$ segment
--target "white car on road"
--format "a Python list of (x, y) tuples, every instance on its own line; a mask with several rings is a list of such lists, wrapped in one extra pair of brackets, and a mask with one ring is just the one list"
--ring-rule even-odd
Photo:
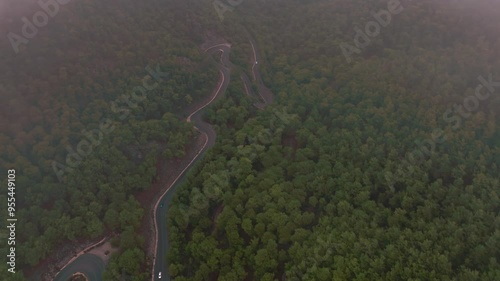
[(158, 278), (161, 279), (162, 275), (162, 272), (159, 272)]

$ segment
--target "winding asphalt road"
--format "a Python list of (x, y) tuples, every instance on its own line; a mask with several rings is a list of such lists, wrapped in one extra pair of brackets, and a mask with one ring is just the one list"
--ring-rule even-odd
[(252, 68), (252, 72), (254, 79), (257, 84), (257, 87), (259, 94), (263, 100), (265, 105), (272, 103), (274, 98), (272, 91), (265, 85), (261, 77), (259, 67), (260, 67), (259, 62), (262, 64), (261, 57), (256, 47), (256, 45), (254, 39), (248, 35), (249, 36), (249, 40), (251, 44), (253, 53), (254, 55), (254, 62)]
[[(167, 212), (168, 207), (176, 190), (185, 177), (186, 172), (200, 157), (206, 150), (215, 144), (216, 134), (211, 125), (202, 120), (203, 109), (219, 97), (220, 93), (224, 93), (229, 85), (231, 68), (232, 64), (229, 60), (230, 44), (219, 44), (209, 48), (205, 51), (212, 54), (217, 52), (221, 52), (220, 62), (217, 66), (221, 74), (221, 80), (214, 93), (208, 101), (199, 107), (192, 113), (188, 117), (186, 121), (195, 123), (195, 127), (205, 138), (205, 143), (201, 149), (168, 188), (155, 205), (154, 211), (155, 215), (156, 249), (156, 253), (153, 264), (152, 280), (170, 280), (168, 273), (166, 258), (168, 247)], [(159, 278), (159, 272), (163, 275)], [(164, 207), (157, 207), (160, 205)]]
[[(219, 94), (225, 92), (229, 84), (231, 69), (233, 66), (229, 59), (230, 44), (219, 44), (209, 48), (205, 51), (210, 53), (221, 52), (220, 63), (217, 64), (222, 77), (222, 81), (209, 101), (201, 106), (188, 116), (187, 122), (193, 121), (196, 129), (205, 136), (205, 143), (203, 147), (179, 175), (158, 201), (155, 206), (155, 223), (157, 247), (156, 255), (153, 264), (152, 280), (160, 281), (165, 280), (170, 281), (170, 277), (168, 274), (166, 255), (168, 248), (168, 235), (166, 214), (168, 205), (171, 201), (175, 191), (183, 180), (187, 171), (192, 165), (207, 149), (215, 144), (216, 134), (211, 125), (202, 120), (203, 109), (221, 95)], [(263, 100), (265, 105), (272, 103), (273, 99), (273, 94), (270, 89), (266, 87), (260, 75), (258, 62), (260, 58), (253, 39), (249, 36), (250, 43), (251, 43), (255, 60), (252, 67), (252, 72), (257, 85), (258, 91)], [(245, 87), (251, 88), (247, 83), (249, 79), (245, 79)], [(163, 205), (164, 207), (158, 209), (158, 205)], [(162, 277), (158, 278), (161, 271)]]
[[(207, 102), (199, 107), (187, 117), (186, 122), (193, 122), (195, 127), (205, 137), (205, 142), (201, 149), (167, 189), (156, 203), (154, 209), (155, 218), (154, 223), (156, 236), (155, 243), (156, 253), (153, 261), (152, 276), (152, 280), (170, 280), (168, 273), (166, 258), (168, 247), (167, 214), (168, 207), (176, 190), (185, 177), (187, 171), (203, 154), (206, 150), (215, 144), (216, 133), (210, 125), (202, 120), (203, 109), (215, 100), (221, 96), (220, 94), (225, 92), (229, 84), (232, 64), (229, 59), (230, 44), (218, 44), (207, 49), (204, 51), (213, 54), (219, 52), (221, 56), (220, 61), (217, 66), (221, 74), (221, 80), (214, 93)], [(98, 257), (92, 254), (84, 254), (65, 267), (56, 277), (53, 281), (66, 281), (76, 272), (84, 273), (88, 277), (90, 281), (102, 281), (102, 276), (105, 266), (104, 262)], [(260, 58), (256, 49), (254, 40), (250, 38), (255, 60), (252, 67), (252, 72), (257, 85), (258, 91), (265, 104), (270, 104), (273, 100), (273, 94), (264, 84), (260, 75), (258, 62)], [(161, 271), (162, 278), (158, 278)], [(245, 82), (249, 82), (247, 78)]]
[[(205, 137), (205, 142), (202, 148), (162, 195), (155, 205), (154, 211), (155, 215), (156, 242), (156, 254), (153, 263), (153, 280), (170, 280), (167, 269), (166, 256), (168, 245), (168, 235), (166, 221), (167, 206), (171, 202), (174, 192), (182, 181), (187, 171), (206, 150), (215, 144), (216, 133), (210, 125), (202, 120), (203, 109), (219, 97), (221, 93), (225, 92), (228, 86), (230, 79), (230, 68), (232, 65), (229, 60), (230, 44), (219, 44), (204, 50), (211, 54), (220, 53), (220, 63), (216, 63), (221, 75), (221, 80), (210, 99), (188, 116), (186, 122), (193, 122), (195, 127)], [(80, 272), (86, 275), (90, 281), (102, 281), (102, 277), (105, 267), (105, 265), (101, 258), (92, 254), (83, 254), (67, 265), (55, 276), (54, 281), (67, 281), (75, 272)], [(163, 274), (162, 279), (157, 278), (160, 271)], [(158, 207), (161, 205), (165, 207)]]

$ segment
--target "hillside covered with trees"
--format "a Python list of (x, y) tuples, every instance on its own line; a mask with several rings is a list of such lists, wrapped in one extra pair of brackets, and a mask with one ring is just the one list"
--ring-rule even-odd
[[(275, 103), (261, 112), (254, 109), (236, 80), (229, 98), (212, 109), (208, 117), (218, 125), (222, 139), (178, 192), (169, 217), (172, 246), (169, 252), (169, 270), (175, 280), (500, 280), (500, 234), (499, 199), (500, 135), (499, 119), (500, 98), (499, 23), (500, 5), (494, 1), (405, 1), (387, 26), (363, 48), (355, 46), (356, 28), (363, 29), (377, 11), (387, 9), (387, 1), (326, 1), (299, 1), (245, 2), (233, 11), (225, 14), (223, 29), (237, 37), (243, 25), (251, 29), (266, 57), (259, 64), (276, 97)], [(347, 61), (341, 46), (347, 43), (358, 49)], [(243, 125), (234, 120), (248, 119)]]
[[(151, 265), (139, 229), (147, 213), (136, 198), (157, 180), (159, 163), (183, 157), (197, 135), (191, 124), (184, 123), (185, 110), (208, 95), (219, 77), (212, 60), (199, 48), (211, 33), (231, 43), (232, 79), (225, 97), (207, 109), (206, 119), (217, 129), (217, 144), (194, 166), (169, 207), (169, 275), (175, 280), (359, 280), (500, 280), (500, 116), (500, 22), (500, 3), (495, 0), (419, 0), (323, 0), (307, 1), (293, 0), (253, 1), (173, 0), (83, 0), (60, 5), (58, 14), (15, 52), (6, 35), (0, 40), (0, 173), (6, 175), (6, 170), (16, 168), (17, 247), (17, 268), (28, 274), (41, 262), (49, 263), (65, 254), (59, 249), (118, 234), (112, 243), (121, 249), (111, 257), (104, 280), (150, 280)], [(259, 66), (264, 80), (275, 95), (273, 104), (259, 110), (238, 77), (244, 72), (250, 77), (253, 57), (247, 31), (255, 39), (262, 57)], [(40, 8), (35, 0), (0, 2), (0, 32), (22, 34), (22, 16), (31, 19)], [(27, 280), (22, 271), (12, 276), (3, 261), (0, 265), (0, 280)], [(1, 220), (6, 221), (6, 208), (0, 208)], [(7, 243), (0, 243), (0, 252), (7, 252)], [(6, 191), (0, 192), (0, 201), (6, 202)]]

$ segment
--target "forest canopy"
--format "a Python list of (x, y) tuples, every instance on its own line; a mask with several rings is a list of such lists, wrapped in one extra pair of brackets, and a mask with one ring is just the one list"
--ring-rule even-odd
[[(158, 177), (158, 163), (182, 158), (198, 134), (191, 124), (184, 122), (186, 109), (207, 96), (219, 79), (213, 60), (199, 46), (213, 34), (231, 43), (232, 79), (224, 98), (209, 107), (204, 117), (217, 131), (217, 144), (193, 167), (168, 208), (168, 275), (177, 280), (500, 280), (500, 178), (500, 86), (500, 2), (493, 0), (420, 0), (322, 0), (220, 1), (229, 8), (221, 19), (213, 0), (116, 0), (108, 1), (86, 0), (60, 5), (58, 14), (15, 52), (5, 35), (0, 43), (0, 173), (16, 168), (16, 215), (22, 223), (17, 230), (18, 268), (29, 272), (42, 261), (51, 262), (65, 254), (60, 247), (95, 240), (110, 234), (118, 234), (112, 241), (120, 250), (112, 256), (103, 278), (118, 281), (123, 275), (133, 280), (150, 280), (151, 261), (139, 230), (147, 214), (136, 196), (149, 189)], [(260, 110), (239, 77), (252, 77), (253, 55), (249, 37), (254, 37), (262, 57), (258, 64), (264, 81), (275, 95), (273, 103)], [(2, 34), (22, 31), (22, 16), (30, 19), (40, 8), (36, 1), (8, 1), (0, 3)], [(92, 152), (81, 157), (82, 140), (92, 145)], [(68, 165), (68, 156), (81, 153), (77, 165)], [(148, 89), (143, 99), (133, 90), (140, 86)], [(0, 276), (3, 281), (7, 263), (1, 262)], [(25, 280), (20, 272), (7, 280)], [(1, 220), (6, 220), (6, 208), (0, 209)], [(1, 192), (0, 201), (6, 202), (6, 192)], [(3, 242), (0, 251), (8, 250)]]

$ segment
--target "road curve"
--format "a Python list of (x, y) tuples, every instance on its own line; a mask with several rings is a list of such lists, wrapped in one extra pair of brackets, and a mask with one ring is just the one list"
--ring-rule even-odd
[[(221, 74), (221, 80), (210, 99), (191, 113), (186, 120), (188, 122), (193, 122), (195, 129), (199, 131), (205, 138), (204, 144), (200, 150), (190, 162), (161, 196), (159, 200), (155, 203), (154, 209), (155, 219), (154, 218), (156, 254), (153, 259), (152, 280), (170, 280), (167, 268), (166, 255), (168, 247), (168, 236), (166, 216), (168, 205), (171, 201), (175, 191), (183, 180), (187, 171), (200, 157), (206, 150), (215, 144), (216, 134), (211, 125), (202, 120), (203, 109), (219, 97), (221, 93), (225, 92), (229, 84), (232, 64), (229, 59), (230, 44), (219, 44), (204, 50), (209, 53), (221, 52), (220, 62), (217, 66)], [(91, 281), (101, 281), (105, 265), (103, 261), (98, 257), (92, 254), (84, 254), (65, 267), (56, 277), (53, 281), (65, 281), (75, 273), (80, 272), (84, 273)], [(256, 50), (254, 41), (250, 38), (255, 60), (252, 69), (254, 79), (257, 83), (258, 90), (265, 104), (270, 104), (273, 100), (273, 94), (263, 83), (258, 67), (257, 62), (260, 59)], [(158, 278), (159, 272), (162, 272), (162, 279)], [(163, 207), (159, 208), (162, 203)]]
[(58, 273), (54, 281), (66, 281), (75, 273), (80, 272), (84, 274), (89, 280), (94, 281), (102, 281), (102, 275), (105, 268), (105, 264), (101, 258), (93, 254), (83, 254), (77, 258)]
[[(205, 103), (195, 110), (187, 117), (186, 121), (189, 122), (193, 121), (197, 130), (205, 137), (205, 142), (202, 148), (168, 188), (155, 205), (154, 211), (156, 215), (155, 218), (156, 242), (156, 255), (153, 262), (153, 271), (152, 280), (162, 281), (163, 280), (171, 281), (170, 276), (168, 274), (166, 256), (168, 245), (168, 236), (166, 215), (168, 203), (170, 203), (175, 191), (183, 180), (186, 172), (192, 165), (207, 149), (215, 144), (216, 133), (210, 125), (202, 120), (202, 110), (220, 96), (220, 92), (224, 93), (229, 85), (231, 69), (233, 66), (229, 59), (230, 44), (218, 44), (205, 50), (205, 52), (213, 53), (218, 51), (222, 52), (220, 59), (221, 63), (217, 64), (222, 80), (218, 86), (213, 96)], [(264, 84), (260, 75), (258, 62), (260, 59), (258, 51), (255, 46), (255, 42), (249, 34), (249, 39), (252, 46), (255, 60), (252, 67), (253, 76), (257, 84), (258, 92), (264, 102), (264, 106), (273, 102), (274, 96), (270, 89)], [(162, 272), (162, 279), (158, 278), (159, 272)], [(163, 204), (164, 208), (158, 208), (159, 204)], [(245, 83), (245, 87), (250, 87), (250, 84)], [(248, 77), (247, 77), (244, 82), (248, 82)]]
[[(155, 219), (154, 220), (156, 237), (155, 242), (156, 253), (153, 262), (152, 280), (158, 279), (158, 273), (162, 272), (162, 280), (170, 280), (167, 270), (165, 257), (168, 245), (167, 240), (166, 217), (167, 205), (171, 200), (175, 190), (184, 177), (185, 173), (192, 165), (207, 149), (215, 144), (216, 133), (210, 125), (202, 120), (202, 110), (208, 105), (218, 98), (227, 88), (230, 80), (230, 68), (232, 65), (229, 60), (230, 44), (225, 43), (212, 46), (204, 51), (213, 54), (211, 53), (221, 52), (221, 63), (216, 63), (221, 75), (221, 80), (210, 99), (189, 115), (186, 121), (195, 123), (195, 129), (201, 133), (205, 139), (204, 144), (200, 150), (157, 201), (154, 208)], [(82, 254), (87, 251), (85, 250), (69, 262), (56, 276), (52, 281), (66, 281), (75, 273), (80, 272), (86, 275), (89, 281), (102, 281), (102, 276), (105, 268), (105, 264), (102, 259), (95, 255), (91, 254)], [(157, 207), (161, 204), (165, 205), (162, 209)]]
[[(152, 280), (170, 280), (167, 267), (166, 255), (168, 248), (167, 213), (168, 205), (171, 201), (175, 191), (183, 180), (187, 171), (200, 157), (206, 150), (215, 144), (216, 134), (212, 126), (202, 120), (203, 109), (219, 97), (220, 93), (224, 93), (229, 85), (230, 77), (230, 70), (232, 65), (229, 60), (230, 44), (219, 44), (206, 49), (205, 52), (214, 53), (221, 52), (220, 62), (217, 66), (221, 75), (221, 80), (210, 99), (191, 113), (186, 120), (188, 122), (193, 122), (196, 129), (204, 136), (205, 140), (204, 144), (200, 150), (190, 162), (182, 171), (162, 195), (155, 205), (154, 210), (155, 217), (154, 224), (156, 234), (155, 239), (156, 253), (153, 259)], [(160, 272), (163, 274), (161, 279), (158, 277)], [(163, 208), (157, 207), (163, 203)]]

